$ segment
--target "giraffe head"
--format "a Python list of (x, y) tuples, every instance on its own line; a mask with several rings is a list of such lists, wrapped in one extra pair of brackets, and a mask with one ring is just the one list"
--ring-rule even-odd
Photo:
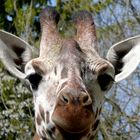
[(59, 14), (53, 8), (49, 7), (42, 11), (40, 18), (42, 32), (39, 55), (37, 58), (33, 58), (33, 48), (27, 43), (19, 38), (4, 31), (0, 31), (0, 49), (1, 47), (0, 57), (7, 69), (15, 76), (29, 84), (33, 95), (35, 114), (35, 121), (37, 134), (39, 139), (56, 140), (54, 139), (67, 140), (78, 140), (82, 139), (89, 140), (95, 136), (99, 122), (99, 116), (101, 111), (105, 93), (109, 90), (115, 81), (117, 82), (127, 77), (131, 73), (133, 72), (139, 63), (140, 59), (140, 49), (139, 45), (140, 41), (140, 36), (130, 38), (111, 47), (107, 55), (107, 59), (104, 59), (99, 56), (96, 41), (96, 37), (94, 23), (91, 14), (86, 11), (80, 11), (73, 16), (73, 21), (76, 31), (75, 35), (69, 39), (61, 38), (57, 29), (57, 24), (59, 20)]

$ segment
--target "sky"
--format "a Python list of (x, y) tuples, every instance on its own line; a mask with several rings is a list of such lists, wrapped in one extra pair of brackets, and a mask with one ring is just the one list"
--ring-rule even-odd
[(56, 0), (51, 0), (52, 4), (52, 6), (56, 6)]

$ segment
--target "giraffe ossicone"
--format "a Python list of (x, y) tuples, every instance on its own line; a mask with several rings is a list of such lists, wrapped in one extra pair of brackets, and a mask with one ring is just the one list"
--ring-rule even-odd
[(10, 72), (16, 77), (28, 83), (33, 94), (34, 107), (35, 111), (35, 117), (36, 133), (33, 140), (93, 140), (98, 130), (100, 119), (100, 115), (104, 101), (104, 96), (114, 83), (124, 79), (134, 71), (140, 62), (140, 36), (133, 37), (120, 42), (112, 46), (108, 52), (106, 59), (101, 58), (97, 49), (95, 27), (92, 16), (89, 12), (85, 11), (76, 12), (73, 17), (73, 24), (76, 28), (76, 32), (74, 36), (68, 39), (61, 37), (57, 28), (57, 25), (59, 21), (59, 14), (53, 7), (48, 7), (43, 10), (40, 16), (40, 23), (42, 31), (39, 54), (34, 59), (34, 48), (24, 41), (16, 36), (1, 30), (0, 33), (0, 58), (7, 69)]

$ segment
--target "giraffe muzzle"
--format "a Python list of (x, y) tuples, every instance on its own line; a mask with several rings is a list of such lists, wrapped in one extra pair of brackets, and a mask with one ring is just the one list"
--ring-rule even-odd
[(94, 118), (93, 112), (92, 109), (92, 101), (90, 96), (86, 93), (77, 89), (73, 89), (69, 90), (65, 89), (59, 95), (59, 97), (54, 111), (52, 115), (52, 119), (55, 124), (59, 127), (66, 131), (66, 132), (75, 133), (79, 133), (83, 132), (88, 129), (90, 128), (90, 124), (91, 124)]

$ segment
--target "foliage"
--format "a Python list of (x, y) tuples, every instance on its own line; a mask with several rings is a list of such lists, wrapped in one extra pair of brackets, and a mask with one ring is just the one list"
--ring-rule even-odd
[(0, 76), (1, 76), (0, 91), (0, 99), (1, 97), (0, 104), (0, 131), (0, 139), (10, 140), (13, 139), (21, 139), (26, 132), (26, 138), (27, 140), (29, 136), (30, 137), (34, 130), (33, 119), (32, 115), (33, 113), (32, 109), (33, 111), (32, 100), (31, 95), (28, 90), (21, 85), (19, 80), (12, 78), (10, 77), (12, 76), (5, 76), (6, 73), (3, 71)]
[[(94, 18), (96, 26), (98, 40), (99, 42), (98, 46), (101, 52), (101, 55), (104, 56), (111, 45), (116, 42), (126, 38), (140, 33), (140, 13), (138, 9), (140, 5), (138, 0), (124, 0), (120, 1), (114, 0), (102, 0), (104, 1), (96, 0), (75, 0), (71, 1), (65, 0), (56, 0), (56, 8), (61, 14), (61, 19), (59, 23), (59, 29), (63, 36), (71, 36), (73, 33), (71, 22), (71, 15), (76, 11), (85, 9), (93, 13)], [(139, 66), (134, 74), (126, 80), (125, 80), (118, 84), (116, 84), (106, 96), (103, 112), (101, 116), (102, 120), (100, 126), (100, 131), (98, 137), (99, 140), (129, 140), (127, 139), (139, 140), (140, 136), (140, 89), (139, 91), (140, 83), (139, 81), (140, 77), (140, 71)], [(20, 81), (11, 77), (5, 70), (2, 64), (0, 63), (0, 131), (0, 140), (14, 140), (31, 139), (34, 132), (34, 113), (32, 101), (32, 96), (30, 92), (26, 89)], [(32, 1), (24, 0), (1, 0), (0, 9), (0, 28), (17, 35), (29, 42), (32, 46), (38, 47), (40, 39), (40, 33), (39, 14), (42, 8), (54, 3), (54, 1), (39, 0), (30, 0)]]

